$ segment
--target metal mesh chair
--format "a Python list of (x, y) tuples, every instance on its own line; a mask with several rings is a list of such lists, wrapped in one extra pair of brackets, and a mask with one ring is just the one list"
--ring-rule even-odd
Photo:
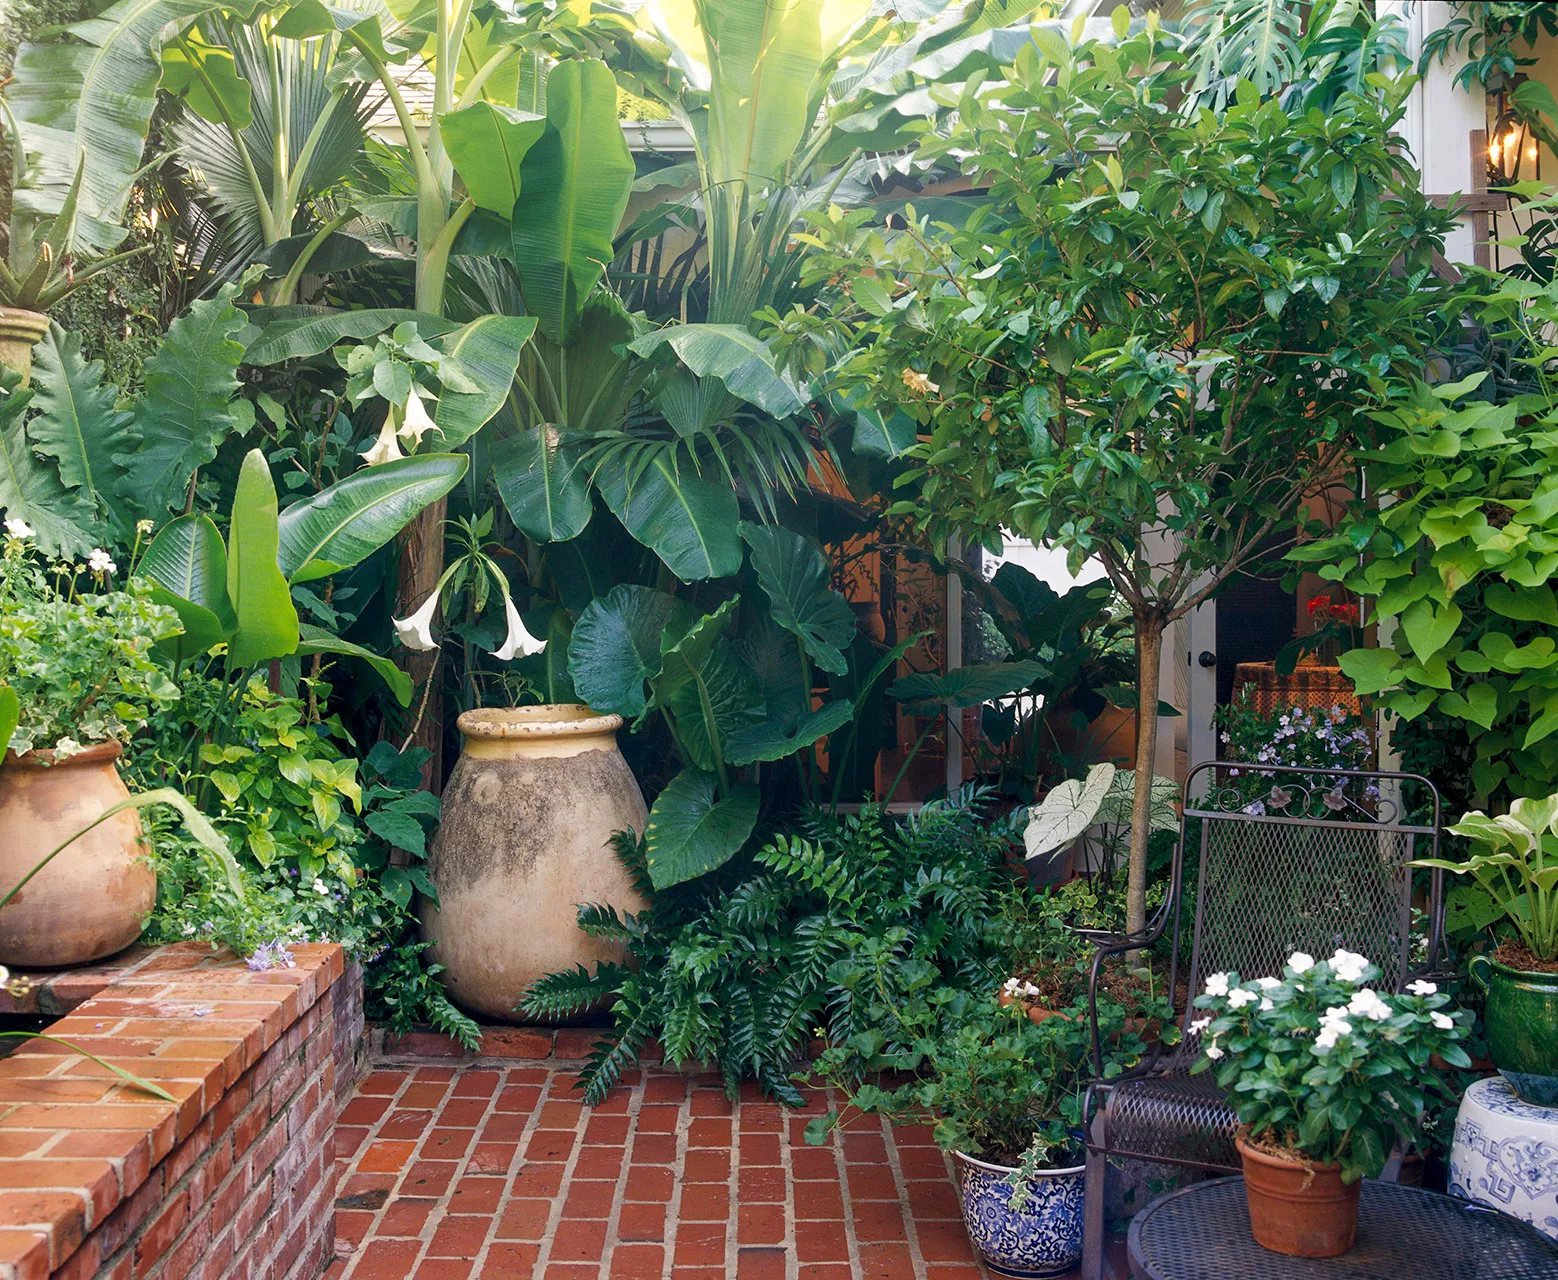
[[(1429, 780), (1414, 774), (1290, 768), (1219, 761), (1200, 765), (1188, 776), (1168, 895), (1151, 924), (1141, 935), (1100, 938), (1089, 981), (1095, 1075), (1083, 1109), (1087, 1137), (1083, 1280), (1098, 1280), (1102, 1273), (1105, 1181), (1109, 1156), (1223, 1172), (1238, 1172), (1235, 1114), (1210, 1074), (1188, 1074), (1200, 1053), (1192, 1001), (1209, 973), (1236, 970), (1243, 979), (1279, 974), (1290, 953), (1303, 950), (1323, 960), (1339, 947), (1365, 955), (1382, 969), (1381, 986), (1397, 990), (1416, 973), (1433, 971), (1442, 937), (1443, 877), (1434, 870), (1426, 878), (1426, 953), (1417, 969), (1412, 964), (1413, 858), (1438, 854), (1439, 796)], [(1185, 1008), (1177, 1011), (1183, 1039), (1125, 1073), (1105, 1082), (1097, 1008), (1099, 972), (1108, 956), (1152, 946), (1168, 933), (1172, 939), (1168, 992), (1176, 1000), (1182, 968), (1187, 980)], [(1180, 964), (1187, 836), (1200, 825), (1188, 966)]]

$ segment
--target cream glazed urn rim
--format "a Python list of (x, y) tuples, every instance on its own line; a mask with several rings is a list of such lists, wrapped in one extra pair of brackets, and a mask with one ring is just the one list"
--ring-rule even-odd
[(624, 725), (623, 717), (616, 714), (599, 714), (582, 704), (542, 704), (533, 706), (498, 708), (478, 708), (462, 712), (456, 721), (459, 730), (469, 742), (530, 741), (594, 737), (613, 734)]

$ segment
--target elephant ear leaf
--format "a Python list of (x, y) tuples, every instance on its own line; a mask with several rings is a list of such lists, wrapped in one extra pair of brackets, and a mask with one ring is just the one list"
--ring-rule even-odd
[(447, 494), (465, 474), (468, 463), (463, 454), (425, 454), (365, 467), (289, 508), (279, 516), (278, 566), (289, 582), (305, 582), (329, 576), (361, 562), (403, 529), (426, 506)]
[(228, 660), (230, 667), (240, 668), (295, 652), (299, 641), (299, 622), (287, 582), (278, 565), (278, 519), (276, 494), (264, 453), (257, 448), (244, 457), (233, 501), (226, 589), (236, 617), (236, 626), (229, 643)]
[(751, 550), (751, 562), (760, 585), (769, 598), (774, 621), (798, 637), (809, 656), (822, 668), (840, 676), (849, 670), (844, 652), (855, 630), (855, 617), (846, 600), (829, 586), (830, 573), (827, 560), (816, 544), (798, 534), (776, 526), (759, 526), (742, 522), (739, 533)]
[(160, 649), (173, 661), (186, 661), (203, 653), (226, 638), (237, 626), (226, 585), (228, 561), (221, 535), (208, 516), (191, 514), (174, 518), (147, 545), (137, 571), (151, 582), (154, 601), (175, 609), (183, 625), (183, 634), (161, 643)]
[(254, 423), (253, 403), (237, 397), (240, 386), (236, 372), (245, 350), (236, 337), (248, 322), (233, 303), (234, 287), (226, 286), (213, 298), (199, 301), (171, 325), (156, 354), (145, 362), (145, 392), (136, 407), (135, 428), (140, 444), (114, 460), (128, 467), (119, 490), (128, 502), (140, 509), (155, 512), (182, 505), (191, 475), (214, 458), (220, 445), (231, 436), (245, 433)]
[(766, 720), (740, 729), (730, 735), (725, 746), (726, 763), (739, 766), (762, 761), (777, 761), (810, 747), (823, 738), (837, 731), (850, 721), (853, 714), (853, 703), (847, 699), (838, 699), (802, 716), (794, 726), (787, 730), (774, 721)]
[(596, 483), (609, 508), (639, 542), (652, 549), (683, 582), (731, 576), (741, 568), (741, 544), (736, 532), (740, 509), (733, 489), (697, 475), (690, 467), (678, 467), (670, 450), (655, 450), (643, 463), (626, 461), (620, 454), (609, 457), (596, 471)]
[(700, 770), (688, 768), (671, 780), (652, 806), (646, 829), (646, 860), (652, 883), (658, 890), (696, 878), (726, 864), (740, 849), (755, 828), (759, 809), (759, 792), (751, 783), (741, 783), (722, 799), (716, 800), (716, 778)]
[(578, 697), (597, 712), (618, 714), (632, 720), (648, 708), (644, 682), (658, 675), (662, 667), (661, 636), (686, 607), (666, 593), (635, 584), (620, 584), (604, 596), (592, 601), (579, 616), (568, 647), (568, 670)]
[(977, 664), (952, 670), (943, 674), (920, 673), (902, 677), (889, 686), (889, 694), (898, 701), (908, 704), (948, 703), (957, 708), (968, 708), (1024, 689), (1048, 673), (1042, 664), (1029, 661)]
[[(55, 458), (62, 483), (96, 505), (99, 514), (117, 514), (119, 504), (115, 489), (126, 468), (114, 457), (135, 449), (135, 438), (130, 426), (134, 415), (115, 406), (119, 388), (103, 382), (103, 362), (83, 360), (80, 336), (51, 323), (50, 330), (35, 347), (33, 383), (37, 413), (28, 426), (35, 451)], [(127, 529), (133, 521), (121, 517), (117, 522)]]
[(0, 512), (10, 519), (25, 521), (34, 531), (39, 546), (48, 554), (85, 555), (95, 543), (90, 531), (95, 522), (91, 506), (79, 492), (68, 490), (61, 482), (56, 468), (35, 455), (25, 427), (26, 412), (34, 392), (20, 386), (20, 374), (0, 366)]

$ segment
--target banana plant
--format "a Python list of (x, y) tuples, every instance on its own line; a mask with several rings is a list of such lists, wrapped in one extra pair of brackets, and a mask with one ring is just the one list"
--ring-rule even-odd
[(739, 851), (757, 826), (760, 790), (744, 770), (809, 753), (816, 743), (851, 721), (853, 703), (839, 698), (813, 708), (813, 666), (840, 673), (848, 668), (843, 652), (854, 634), (854, 616), (846, 601), (829, 587), (826, 557), (814, 543), (784, 528), (743, 524), (739, 532), (750, 552), (750, 567), (766, 610), (733, 594), (710, 613), (699, 615), (686, 601), (648, 587), (624, 583), (588, 605), (577, 619), (568, 648), (568, 669), (577, 695), (597, 711), (621, 714), (639, 726), (652, 716), (662, 718), (685, 766), (654, 801), (646, 831), (650, 876), (658, 889), (716, 870)]
[(334, 654), (361, 659), (384, 679), (401, 705), (409, 705), (412, 690), (409, 678), (388, 660), (317, 627), (301, 624), (291, 598), (291, 585), (327, 577), (355, 565), (391, 540), (420, 511), (449, 492), (465, 474), (467, 459), (461, 454), (429, 454), (362, 469), (279, 514), (276, 493), (264, 453), (256, 448), (244, 458), (235, 492), (227, 543), (208, 515), (192, 514), (174, 518), (151, 540), (136, 570), (154, 584), (153, 598), (178, 612), (185, 632), (169, 643), (168, 657), (181, 664), (225, 643), (228, 671), (237, 671), (280, 657)]

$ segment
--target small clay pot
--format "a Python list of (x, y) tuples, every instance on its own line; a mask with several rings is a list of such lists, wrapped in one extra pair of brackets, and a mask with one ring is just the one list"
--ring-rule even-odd
[(1349, 1252), (1355, 1241), (1361, 1180), (1343, 1184), (1339, 1165), (1322, 1165), (1274, 1156), (1253, 1148), (1240, 1135), (1235, 1142), (1242, 1160), (1252, 1233), (1256, 1241), (1266, 1249), (1289, 1256), (1309, 1258), (1335, 1257)]
[(20, 308), (0, 307), (0, 363), (22, 374), (22, 387), (30, 383), (33, 347), (48, 332), (50, 321), (48, 315)]
[[(137, 812), (126, 809), (68, 844), (0, 911), (0, 964), (28, 968), (50, 968), (87, 963), (113, 954), (135, 942), (156, 899), (156, 874), (149, 863)], [(115, 767), (122, 750), (116, 742), (95, 745), (59, 760), (48, 750), (7, 755), (0, 769), (0, 896), (10, 890), (52, 850), (130, 795)]]

